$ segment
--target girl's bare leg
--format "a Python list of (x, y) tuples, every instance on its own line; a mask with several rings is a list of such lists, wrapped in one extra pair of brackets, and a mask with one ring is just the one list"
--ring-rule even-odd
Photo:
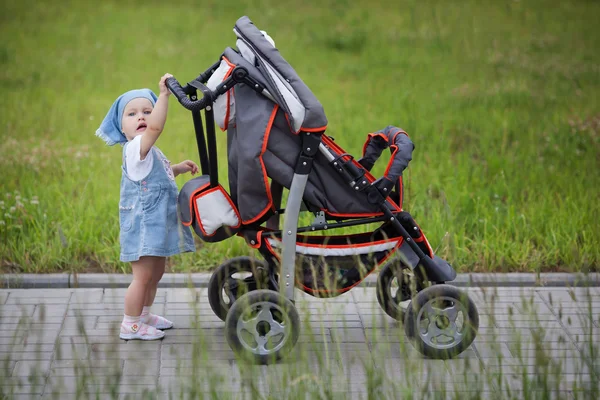
[(142, 322), (146, 323), (159, 329), (169, 329), (173, 327), (173, 323), (165, 318), (154, 314), (150, 313), (150, 308), (154, 301), (156, 295), (158, 284), (164, 274), (166, 263), (166, 257), (158, 257), (155, 258), (152, 270), (152, 281), (147, 291), (142, 314)]
[(144, 302), (144, 306), (150, 307), (153, 303), (156, 295), (157, 289), (158, 284), (164, 274), (166, 265), (166, 257), (154, 257), (152, 269), (152, 275), (151, 282), (148, 288)]
[(133, 279), (127, 290), (125, 297), (125, 314), (121, 327), (120, 338), (128, 340), (134, 339), (149, 340), (154, 340), (164, 337), (164, 332), (147, 325), (141, 320), (141, 316), (146, 299), (153, 280), (154, 257), (141, 257), (138, 261), (132, 262)]
[(137, 316), (141, 315), (144, 304), (146, 300), (149, 289), (151, 287), (153, 275), (154, 257), (142, 257), (137, 261), (132, 262), (133, 279), (127, 290), (125, 297), (125, 314), (131, 316)]

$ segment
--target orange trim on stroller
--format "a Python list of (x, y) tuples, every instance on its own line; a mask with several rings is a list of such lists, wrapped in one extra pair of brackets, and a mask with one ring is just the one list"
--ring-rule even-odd
[(263, 175), (267, 196), (269, 202), (268, 205), (253, 218), (247, 221), (242, 220), (242, 223), (246, 224), (250, 224), (262, 218), (269, 210), (273, 211), (273, 201), (265, 165), (263, 160), (263, 156), (266, 151), (271, 130), (273, 124), (278, 110), (280, 105), (275, 104), (265, 131), (265, 135), (263, 137), (263, 144), (259, 158)]
[(327, 125), (325, 125), (325, 126), (317, 128), (307, 128), (301, 127), (299, 131), (314, 133), (315, 132), (325, 132), (327, 128)]
[[(211, 184), (207, 183), (194, 191), (190, 196), (190, 206), (189, 204), (190, 210), (194, 210), (193, 206), (193, 202), (197, 193), (202, 191)], [(192, 219), (191, 217), (189, 222), (182, 221), (182, 224), (185, 226), (190, 226), (193, 222), (193, 217)]]
[[(224, 124), (224, 128), (221, 130), (223, 131), (227, 130), (229, 121), (230, 113), (230, 96), (234, 89), (234, 87), (231, 88), (231, 89), (227, 91), (227, 95), (226, 100), (227, 102), (226, 111), (227, 109)], [(236, 65), (232, 63), (224, 56), (221, 58), (227, 63), (230, 68), (223, 78), (224, 82), (231, 74)]]
[(380, 137), (387, 141), (387, 139), (384, 134), (378, 133), (368, 133), (368, 137), (363, 146), (362, 156), (364, 157), (366, 153), (366, 150), (373, 137), (379, 136)]

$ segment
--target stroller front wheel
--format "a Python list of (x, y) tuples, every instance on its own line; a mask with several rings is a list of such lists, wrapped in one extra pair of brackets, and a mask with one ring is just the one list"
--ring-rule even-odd
[(208, 284), (208, 299), (212, 310), (221, 320), (225, 321), (228, 312), (235, 301), (248, 292), (259, 289), (264, 289), (268, 288), (267, 279), (267, 264), (258, 260), (247, 257), (237, 257), (227, 261), (219, 266), (213, 273)]
[(446, 359), (451, 358), (461, 353), (469, 347), (475, 338), (479, 325), (479, 316), (475, 305), (468, 295), (455, 287), (444, 284), (428, 287), (417, 294), (409, 306), (405, 318), (405, 333), (413, 342), (417, 350), (427, 357), (437, 359)]
[(254, 363), (267, 364), (278, 360), (290, 351), (296, 343), (299, 337), (300, 321), (297, 309), (291, 301), (277, 292), (270, 290), (256, 290), (241, 297), (234, 303), (226, 317), (226, 338), (233, 351), (240, 357)]
[(415, 294), (424, 288), (424, 282), (421, 282), (412, 271), (399, 260), (394, 260), (385, 264), (379, 273), (377, 281), (377, 290), (376, 295), (378, 302), (384, 311), (391, 317), (399, 321), (403, 322), (405, 317), (405, 308), (403, 308), (401, 303), (405, 302), (413, 298)]

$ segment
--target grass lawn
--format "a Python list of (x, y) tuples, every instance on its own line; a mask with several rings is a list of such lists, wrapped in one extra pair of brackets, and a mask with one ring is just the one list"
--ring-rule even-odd
[[(516, 271), (597, 270), (600, 265), (600, 33), (600, 3), (592, 1), (502, 0), (463, 0), (367, 2), (325, 0), (283, 1), (117, 1), (20, 1), (0, 4), (0, 258), (0, 272), (127, 271), (129, 265), (118, 262), (118, 211), (121, 147), (107, 147), (93, 135), (115, 97), (127, 90), (146, 86), (158, 92), (158, 80), (166, 71), (187, 82), (214, 63), (225, 48), (236, 44), (232, 28), (237, 18), (245, 14), (273, 37), (279, 49), (324, 105), (329, 121), (328, 133), (349, 152), (359, 157), (367, 133), (392, 125), (403, 127), (417, 146), (405, 178), (405, 209), (411, 212), (440, 256), (447, 258), (459, 271)], [(167, 127), (157, 144), (173, 162), (198, 158), (190, 115), (171, 97)], [(172, 257), (171, 271), (204, 271), (235, 255), (253, 254), (240, 238), (215, 244), (199, 245), (197, 254)], [(220, 176), (226, 177), (226, 135), (218, 134), (221, 158)], [(383, 173), (387, 160), (381, 160), (374, 175)], [(180, 188), (190, 176), (177, 177)]]

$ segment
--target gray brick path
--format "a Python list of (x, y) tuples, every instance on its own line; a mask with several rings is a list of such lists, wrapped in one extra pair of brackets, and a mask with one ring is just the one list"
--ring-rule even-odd
[(479, 308), (480, 328), (475, 344), (454, 360), (427, 360), (417, 352), (405, 336), (402, 325), (387, 316), (377, 303), (374, 287), (359, 287), (335, 299), (316, 299), (297, 292), (296, 302), (302, 322), (300, 338), (292, 353), (276, 365), (254, 366), (238, 363), (224, 337), (224, 323), (213, 314), (207, 302), (206, 289), (159, 289), (154, 310), (173, 320), (177, 328), (168, 331), (164, 340), (155, 342), (125, 341), (118, 339), (125, 289), (0, 289), (0, 398), (81, 398), (85, 392), (102, 398), (143, 398), (152, 395), (158, 398), (195, 398), (204, 395), (210, 398), (300, 398), (401, 398), (406, 394), (407, 398), (522, 398), (526, 392), (534, 398), (598, 398), (600, 326), (600, 294), (596, 288), (465, 288)]

